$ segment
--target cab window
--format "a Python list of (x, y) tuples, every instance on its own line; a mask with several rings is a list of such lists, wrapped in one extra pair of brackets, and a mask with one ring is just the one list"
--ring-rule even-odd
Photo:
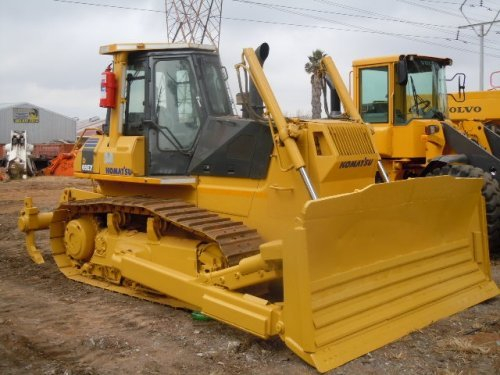
[(225, 81), (222, 74), (222, 69), (217, 59), (213, 58), (206, 58), (201, 61), (203, 61), (202, 68), (205, 86), (207, 93), (208, 103), (210, 107), (211, 113), (217, 116), (233, 115), (227, 92), (226, 82)]
[(396, 125), (403, 125), (408, 123), (414, 119), (424, 118), (425, 119), (442, 117), (447, 111), (447, 97), (446, 86), (445, 67), (436, 61), (421, 59), (415, 59), (407, 62), (408, 78), (406, 85), (396, 85), (395, 90), (395, 101), (394, 108)]
[(129, 64), (126, 71), (126, 83), (123, 95), (126, 99), (125, 111), (123, 113), (123, 133), (126, 135), (142, 135), (142, 124), (145, 117), (145, 65), (143, 61)]
[(389, 123), (388, 112), (388, 69), (387, 65), (382, 67), (375, 67), (365, 68), (360, 70), (360, 87), (361, 115), (364, 121), (370, 123)]
[(158, 143), (159, 149), (163, 151), (172, 150), (190, 150), (194, 144), (201, 122), (199, 112), (201, 106), (199, 94), (189, 60), (185, 59), (173, 59), (171, 60), (162, 60), (155, 63), (155, 104), (154, 108), (156, 121), (158, 125)]

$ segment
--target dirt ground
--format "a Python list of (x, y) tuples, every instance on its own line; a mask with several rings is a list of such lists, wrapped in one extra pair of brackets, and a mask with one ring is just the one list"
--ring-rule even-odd
[[(39, 209), (53, 209), (63, 186), (90, 188), (90, 182), (63, 177), (36, 177), (28, 180), (0, 183), (0, 374), (259, 374), (316, 374), (315, 370), (304, 363), (284, 346), (279, 338), (265, 341), (218, 322), (194, 320), (189, 313), (67, 280), (57, 269), (50, 256), (47, 234), (38, 233), (38, 243), (44, 252), (46, 263), (38, 266), (31, 262), (24, 248), (24, 235), (17, 231), (17, 218), (24, 196), (32, 196)], [(329, 372), (329, 374), (500, 374), (500, 296), (404, 337), (404, 338)], [(500, 285), (500, 263), (496, 261), (492, 268), (496, 282)]]

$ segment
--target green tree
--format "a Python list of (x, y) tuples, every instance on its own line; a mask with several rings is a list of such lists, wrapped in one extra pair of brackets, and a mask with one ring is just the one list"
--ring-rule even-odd
[(321, 59), (326, 55), (322, 50), (317, 49), (313, 51), (311, 56), (308, 56), (309, 61), (305, 65), (305, 69), (306, 73), (311, 74), (311, 83), (312, 95), (311, 99), (312, 111), (312, 119), (321, 118), (321, 96), (323, 84), (324, 72), (321, 66)]

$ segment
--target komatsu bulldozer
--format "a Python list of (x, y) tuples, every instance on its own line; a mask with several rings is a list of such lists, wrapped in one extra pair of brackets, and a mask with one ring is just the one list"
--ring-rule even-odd
[[(241, 101), (246, 117), (234, 116), (217, 51), (213, 47), (188, 44), (110, 44), (99, 51), (113, 57), (112, 76), (108, 74), (102, 87), (117, 91), (110, 110), (108, 133), (89, 137), (77, 154), (74, 167), (76, 176), (97, 182), (95, 192), (64, 188), (58, 207), (51, 212), (40, 212), (27, 197), (19, 221), (19, 228), (26, 233), (27, 251), (36, 263), (45, 261), (35, 243), (35, 231), (49, 229), (52, 255), (59, 269), (70, 279), (183, 308), (194, 310), (265, 339), (278, 334), (292, 351), (323, 373), (440, 319), (496, 296), (499, 290), (491, 278), (481, 180), (440, 177), (375, 184), (375, 174), (380, 165), (370, 129), (361, 120), (347, 94), (350, 119), (313, 121), (284, 118), (261, 66), (270, 49), (264, 44), (256, 50), (245, 48), (237, 68), (243, 76)], [(322, 62), (331, 70), (336, 69), (329, 57)], [(106, 103), (111, 96), (103, 92)]]
[[(353, 98), (364, 122), (369, 123), (374, 130), (374, 141), (390, 180), (399, 180), (408, 178), (438, 175), (449, 175), (461, 177), (478, 177), (484, 179), (483, 192), (486, 203), (490, 252), (500, 256), (500, 135), (480, 121), (453, 121), (449, 119), (457, 109), (448, 107), (448, 99), (445, 68), (453, 63), (450, 59), (410, 54), (362, 59), (353, 62)], [(459, 89), (463, 89), (463, 82), (459, 82)], [(454, 100), (460, 100), (457, 93)]]

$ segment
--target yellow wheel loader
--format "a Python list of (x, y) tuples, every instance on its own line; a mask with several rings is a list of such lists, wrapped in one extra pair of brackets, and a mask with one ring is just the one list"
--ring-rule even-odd
[[(90, 136), (75, 158), (75, 176), (95, 180), (97, 187), (94, 192), (65, 188), (58, 207), (53, 212), (40, 212), (28, 197), (19, 219), (19, 228), (26, 233), (27, 251), (37, 264), (44, 260), (35, 242), (35, 231), (49, 229), (53, 259), (61, 271), (70, 279), (183, 308), (193, 309), (264, 339), (278, 334), (292, 351), (323, 373), (440, 319), (496, 296), (499, 290), (491, 278), (481, 180), (441, 177), (374, 184), (380, 158), (373, 145), (371, 129), (362, 122), (347, 94), (350, 119), (307, 121), (284, 118), (261, 66), (269, 50), (266, 43), (257, 50), (245, 49), (237, 69), (244, 74), (241, 99), (247, 118), (233, 115), (217, 51), (211, 47), (188, 44), (118, 44), (102, 47), (100, 52), (112, 56), (117, 89), (106, 134)], [(327, 57), (323, 63), (334, 70), (333, 61)]]
[(470, 121), (481, 122), (488, 126), (490, 130), (498, 134), (500, 131), (500, 90), (487, 90), (489, 91), (467, 92), (463, 98), (458, 93), (450, 94), (448, 100), (449, 112), (449, 116), (452, 121), (459, 124), (464, 121)]
[[(353, 62), (353, 98), (363, 120), (374, 129), (374, 142), (390, 180), (399, 180), (415, 177), (442, 175), (483, 178), (483, 193), (486, 203), (490, 252), (500, 256), (500, 135), (478, 121), (461, 121), (453, 122), (449, 118), (456, 109), (448, 108), (445, 68), (453, 62), (449, 59), (416, 55), (396, 55), (358, 60)], [(333, 109), (338, 111), (337, 104)], [(464, 83), (459, 83), (460, 89)], [(338, 103), (338, 99), (331, 102)]]

